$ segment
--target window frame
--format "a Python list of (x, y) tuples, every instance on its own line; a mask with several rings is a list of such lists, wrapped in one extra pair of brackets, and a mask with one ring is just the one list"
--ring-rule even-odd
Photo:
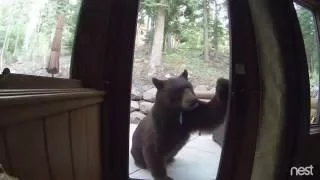
[[(315, 25), (316, 34), (317, 38), (317, 47), (319, 56), (320, 58), (320, 3), (318, 6), (314, 1), (308, 0), (294, 0), (293, 2), (299, 5), (308, 10), (312, 13)], [(320, 133), (320, 91), (318, 91), (318, 95), (317, 104), (318, 104), (317, 111), (317, 123), (315, 124), (308, 123), (309, 131), (311, 135), (314, 134)], [(320, 87), (320, 72), (319, 74), (319, 89)]]

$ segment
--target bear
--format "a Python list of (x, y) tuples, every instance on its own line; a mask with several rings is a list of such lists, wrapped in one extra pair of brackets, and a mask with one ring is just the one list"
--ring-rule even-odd
[(198, 100), (193, 90), (193, 86), (188, 80), (188, 73), (186, 69), (184, 71), (180, 76), (164, 80), (160, 80), (156, 78), (152, 78), (152, 81), (157, 90), (155, 102), (151, 110), (148, 114), (138, 125), (132, 137), (132, 144), (131, 153), (137, 166), (141, 168), (149, 168), (153, 177), (157, 180), (170, 180), (171, 178), (167, 176), (166, 169), (166, 163), (170, 161), (171, 153), (176, 154), (176, 151), (180, 150), (187, 141), (190, 133), (181, 131), (180, 127), (181, 125), (182, 111), (190, 111), (198, 106)]
[(226, 111), (229, 88), (229, 84), (228, 80), (220, 78), (217, 80), (216, 93), (214, 97), (207, 103), (198, 100), (193, 90), (193, 86), (188, 80), (188, 73), (186, 69), (180, 76), (163, 80), (152, 78), (153, 83), (157, 89), (157, 91), (155, 103), (150, 112), (138, 125), (132, 137), (132, 144), (131, 153), (137, 166), (144, 169), (149, 168), (154, 179), (159, 180), (170, 180), (166, 172), (166, 164), (174, 161), (174, 157), (183, 147), (187, 142), (192, 132), (203, 130), (207, 131), (212, 130), (219, 126), (223, 121)]

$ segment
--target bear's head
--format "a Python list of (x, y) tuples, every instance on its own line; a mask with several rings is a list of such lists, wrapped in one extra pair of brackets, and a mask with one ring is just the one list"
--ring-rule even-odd
[(188, 81), (188, 74), (187, 70), (183, 70), (185, 71), (179, 76), (165, 80), (160, 80), (156, 78), (152, 78), (153, 83), (157, 89), (156, 99), (156, 103), (157, 103), (162, 106), (170, 109), (174, 109), (183, 111), (187, 110), (191, 110), (197, 107), (199, 102), (194, 92), (192, 84)]
[(216, 88), (215, 97), (217, 97), (219, 101), (226, 102), (228, 101), (229, 91), (229, 81), (228, 79), (220, 78), (219, 78), (216, 83)]

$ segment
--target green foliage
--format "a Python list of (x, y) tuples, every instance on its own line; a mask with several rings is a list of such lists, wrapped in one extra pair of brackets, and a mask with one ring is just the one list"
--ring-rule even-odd
[(202, 49), (193, 49), (192, 51), (189, 49), (179, 49), (172, 53), (165, 53), (164, 58), (164, 65), (166, 66), (178, 68), (183, 64), (184, 64), (186, 69), (190, 70), (193, 74), (195, 74), (204, 79), (212, 79), (212, 74), (214, 74), (215, 68), (213, 68), (212, 63), (205, 62), (201, 60), (202, 58)]
[(202, 30), (201, 28), (196, 26), (197, 27), (187, 28), (181, 33), (180, 38), (181, 43), (179, 47), (179, 48), (184, 49), (191, 49), (189, 50), (196, 49), (202, 49), (203, 44), (202, 41), (202, 34), (203, 36)]
[[(77, 20), (79, 8), (82, 0), (78, 0), (76, 4), (70, 4), (68, 0), (49, 0), (41, 6), (42, 1), (32, 0), (15, 0), (10, 3), (3, 3), (0, 7), (0, 53), (3, 48), (3, 55), (5, 63), (12, 63), (17, 57), (21, 55), (25, 57), (29, 56), (28, 53), (32, 53), (32, 55), (41, 56), (48, 55), (50, 46), (52, 41), (53, 34), (55, 30), (57, 21), (57, 15), (61, 14), (65, 16), (62, 43), (62, 50), (69, 54), (71, 53), (72, 46)], [(36, 13), (32, 15), (34, 9), (32, 9), (38, 5), (43, 8), (39, 9), (39, 14)], [(24, 49), (27, 35), (30, 36), (30, 41), (27, 46), (27, 49)], [(31, 26), (29, 22), (36, 22), (35, 26)], [(33, 31), (28, 33), (27, 32), (31, 30)]]
[[(24, 28), (24, 24), (28, 21), (27, 13), (23, 11), (24, 6), (25, 7), (29, 7), (29, 5), (27, 5), (31, 2), (27, 0), (23, 1), (19, 1), (15, 3), (9, 4), (11, 5), (4, 5), (0, 6), (0, 49), (5, 47), (3, 47), (3, 46), (6, 34), (8, 33), (9, 38), (14, 38), (20, 35), (23, 33), (21, 28)], [(13, 41), (13, 39), (10, 40)]]
[[(63, 31), (62, 46), (64, 53), (71, 53), (76, 25), (78, 18), (78, 11), (82, 0), (78, 0), (76, 4), (72, 4), (67, 0), (47, 0), (40, 10), (39, 15), (35, 17), (37, 22), (31, 33), (27, 37), (27, 29), (30, 22), (35, 19), (30, 19), (30, 13), (34, 4), (41, 2), (36, 0), (14, 0), (13, 3), (1, 4), (0, 9), (0, 50), (4, 48), (4, 56), (7, 63), (21, 55), (27, 55), (26, 50), (34, 54), (39, 54), (48, 55), (55, 29), (58, 14), (63, 14), (65, 18)], [(152, 23), (151, 27), (146, 34), (145, 40), (147, 44), (152, 44), (154, 32), (154, 25), (157, 7), (165, 8), (166, 12), (165, 27), (165, 38), (169, 35), (174, 38), (178, 45), (174, 47), (178, 51), (193, 51), (200, 52), (203, 48), (203, 26), (202, 22), (203, 16), (203, 8), (202, 1), (196, 0), (140, 0), (138, 23), (146, 25), (146, 18), (148, 17)], [(228, 40), (228, 30), (224, 25), (225, 19), (217, 18), (214, 15), (226, 10), (224, 2), (219, 4), (219, 8), (214, 7), (215, 0), (209, 0), (210, 15), (209, 20), (209, 38), (210, 46), (215, 50), (214, 46), (217, 42), (220, 47), (227, 46)], [(26, 42), (30, 38), (29, 46), (24, 50)]]
[[(177, 38), (181, 45), (177, 48), (198, 49), (203, 48), (203, 6), (202, 1), (194, 0), (186, 0), (182, 1), (178, 0), (176, 1), (168, 1), (170, 4), (167, 14), (165, 33), (168, 34), (174, 34)], [(210, 12), (211, 12), (208, 21), (209, 41), (214, 50), (218, 50), (219, 49), (214, 47), (218, 44), (222, 47), (226, 47), (229, 39), (228, 34), (228, 28), (223, 25), (222, 20), (227, 20), (218, 17), (214, 17), (211, 15), (215, 14), (219, 17), (222, 10), (226, 10), (226, 6), (224, 2), (214, 5), (212, 3), (216, 1), (209, 1), (208, 7)]]

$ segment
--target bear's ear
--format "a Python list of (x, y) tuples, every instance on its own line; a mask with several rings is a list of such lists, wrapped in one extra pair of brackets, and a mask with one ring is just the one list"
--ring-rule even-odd
[(181, 77), (182, 77), (188, 80), (188, 70), (187, 72), (186, 68), (180, 76)]
[(164, 80), (160, 80), (156, 78), (152, 78), (152, 81), (155, 86), (158, 90), (162, 89), (164, 85)]

